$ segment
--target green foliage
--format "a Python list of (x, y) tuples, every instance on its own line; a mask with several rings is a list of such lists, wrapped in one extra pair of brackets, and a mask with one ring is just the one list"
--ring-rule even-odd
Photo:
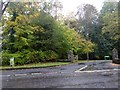
[(18, 52), (14, 54), (11, 54), (12, 58), (13, 56), (15, 60), (15, 65), (23, 65), (24, 63), (24, 61), (22, 53)]
[(27, 54), (25, 60), (26, 58), (26, 62), (24, 62), (28, 64), (29, 63), (37, 63), (43, 61), (45, 58), (45, 56), (43, 52), (41, 51), (34, 51), (30, 52)]
[(24, 15), (28, 15), (33, 14), (33, 13), (38, 11), (38, 5), (36, 3), (32, 2), (9, 2), (8, 9), (7, 7), (7, 12), (12, 15), (14, 13), (18, 14), (16, 15), (22, 15), (20, 14)]
[(58, 55), (53, 51), (50, 50), (46, 51), (36, 51), (28, 52), (30, 53), (26, 54), (25, 61), (26, 64), (31, 63), (36, 63), (50, 61), (55, 61), (58, 57)]
[(103, 17), (104, 27), (102, 29), (103, 34), (104, 34), (108, 33), (110, 38), (111, 39), (116, 40), (120, 39), (120, 33), (118, 29), (118, 19), (119, 21), (118, 16), (118, 12), (114, 12), (112, 13), (108, 13)]
[[(65, 54), (70, 50), (74, 50), (72, 51), (77, 52), (79, 50), (80, 52), (80, 49), (82, 53), (91, 52), (93, 51), (94, 44), (89, 41), (87, 41), (78, 34), (74, 29), (70, 29), (69, 27), (63, 25), (59, 25), (58, 29), (56, 30), (54, 30), (54, 34), (53, 38), (54, 38), (53, 42), (55, 46), (54, 46), (57, 52), (61, 54), (60, 56), (63, 57), (65, 56), (63, 55), (67, 55)], [(90, 46), (89, 47), (87, 46), (86, 45), (86, 44)]]
[(6, 52), (2, 52), (2, 64), (3, 66), (8, 65), (10, 65), (10, 61), (11, 55), (10, 54)]
[(58, 54), (55, 52), (51, 50), (47, 50), (49, 51), (45, 51), (43, 52), (47, 55), (45, 55), (45, 60), (48, 61), (56, 61), (57, 57), (58, 59)]
[(43, 50), (44, 51), (48, 49), (51, 50), (53, 45), (52, 40), (53, 31), (56, 26), (55, 27), (56, 23), (55, 20), (49, 15), (43, 12), (41, 12), (40, 15), (36, 16), (37, 17), (30, 19), (32, 20), (31, 25), (35, 26), (34, 27), (33, 29), (33, 33), (34, 39), (32, 40), (37, 41), (33, 44), (33, 48), (37, 50)]
[(115, 0), (114, 2), (105, 2), (104, 1), (103, 6), (100, 12), (100, 16), (104, 16), (108, 13), (111, 13), (118, 10), (118, 4)]
[[(12, 3), (16, 6), (11, 6), (11, 4), (8, 8), (8, 12), (11, 16), (10, 15), (9, 20), (5, 21), (5, 25), (3, 28), (3, 41), (2, 45), (3, 50), (10, 52), (8, 53), (3, 54), (3, 60), (4, 64), (2, 65), (9, 65), (9, 61), (8, 61), (10, 57), (14, 57), (15, 59), (15, 65), (20, 65), (32, 63), (46, 62), (51, 61), (56, 61), (57, 58), (66, 58), (67, 56), (67, 52), (70, 50), (72, 50), (77, 53), (79, 49), (80, 53), (83, 53), (92, 52), (93, 50), (94, 45), (92, 42), (88, 41), (87, 41), (73, 29), (71, 29), (68, 27), (59, 23), (51, 16), (43, 11), (37, 12), (31, 11), (31, 10), (28, 5), (23, 4), (24, 6), (22, 7), (22, 3)], [(21, 7), (19, 8), (14, 8), (17, 6)], [(32, 12), (27, 14), (28, 10), (30, 12)], [(21, 12), (17, 12), (20, 10), (22, 10)], [(9, 56), (6, 58), (4, 57)], [(11, 11), (9, 10), (12, 9)], [(24, 11), (25, 9), (25, 13)], [(13, 19), (14, 17), (14, 21)]]
[(14, 64), (17, 65), (23, 65), (24, 63), (23, 55), (20, 53), (11, 54), (11, 53), (4, 51), (2, 54), (2, 63), (3, 67), (5, 65), (10, 65), (10, 58), (14, 57)]
[(109, 55), (113, 54), (111, 52), (113, 48), (119, 48), (117, 43), (118, 43), (118, 39), (120, 35), (119, 36), (118, 23), (118, 19), (119, 19), (118, 15), (117, 2), (104, 2), (103, 6), (100, 12), (98, 20), (98, 24), (94, 25), (96, 26), (94, 30), (95, 34), (93, 40), (97, 45), (97, 49), (95, 51), (95, 55), (100, 57), (104, 57), (105, 55)]
[[(23, 49), (27, 49), (29, 46), (29, 44), (31, 40), (30, 41), (31, 37), (30, 38), (32, 31), (31, 25), (30, 27), (27, 22), (28, 21), (26, 16), (25, 15), (21, 15), (17, 17), (15, 21), (9, 21), (5, 22), (8, 24), (3, 28), (3, 49), (7, 49), (10, 50), (11, 46), (12, 45), (16, 51), (21, 51)], [(11, 29), (15, 30), (14, 31), (14, 32), (12, 35), (10, 32)], [(12, 39), (15, 40), (11, 42)]]

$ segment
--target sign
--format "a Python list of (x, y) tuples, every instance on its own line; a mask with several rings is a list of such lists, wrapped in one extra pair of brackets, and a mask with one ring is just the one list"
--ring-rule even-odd
[(105, 61), (106, 60), (109, 59), (110, 61), (110, 56), (104, 56)]
[(10, 66), (14, 66), (14, 57), (13, 57), (11, 58), (10, 59)]

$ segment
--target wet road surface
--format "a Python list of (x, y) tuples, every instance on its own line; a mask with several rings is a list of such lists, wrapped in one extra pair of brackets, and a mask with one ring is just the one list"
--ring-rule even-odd
[[(32, 69), (16, 70), (6, 70), (2, 71), (2, 76), (1, 74), (2, 80), (2, 88), (118, 88), (120, 83), (119, 82), (119, 78), (118, 78), (120, 74), (119, 73), (119, 67), (111, 64), (111, 61), (97, 61), (95, 62), (82, 63), (77, 64), (73, 64), (62, 66), (51, 67), (43, 68)], [(89, 68), (79, 71), (80, 69), (81, 68), (85, 66), (85, 65), (90, 66), (94, 66), (94, 68)], [(96, 70), (98, 71), (95, 71)], [(79, 72), (76, 72), (77, 71)]]

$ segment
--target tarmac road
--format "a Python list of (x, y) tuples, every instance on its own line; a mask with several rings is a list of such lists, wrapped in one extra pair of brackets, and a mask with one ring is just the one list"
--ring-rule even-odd
[[(120, 74), (117, 73), (119, 73), (119, 69), (118, 66), (115, 66), (111, 64), (111, 61), (103, 61), (104, 60), (100, 61), (92, 62), (77, 64), (73, 64), (62, 66), (51, 67), (43, 68), (32, 69), (14, 70), (6, 70), (2, 71), (2, 88), (118, 88), (120, 83), (119, 78)], [(89, 70), (89, 69), (84, 70), (80, 71), (78, 70), (86, 65), (92, 65), (96, 67), (94, 68)], [(76, 72), (77, 70), (78, 72)]]

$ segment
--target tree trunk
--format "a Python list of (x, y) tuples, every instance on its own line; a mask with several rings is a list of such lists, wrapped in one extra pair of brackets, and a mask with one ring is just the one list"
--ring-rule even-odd
[(1, 0), (0, 3), (0, 21), (1, 23), (2, 13), (2, 9), (3, 5)]
[(89, 60), (89, 53), (87, 53), (87, 60)]

